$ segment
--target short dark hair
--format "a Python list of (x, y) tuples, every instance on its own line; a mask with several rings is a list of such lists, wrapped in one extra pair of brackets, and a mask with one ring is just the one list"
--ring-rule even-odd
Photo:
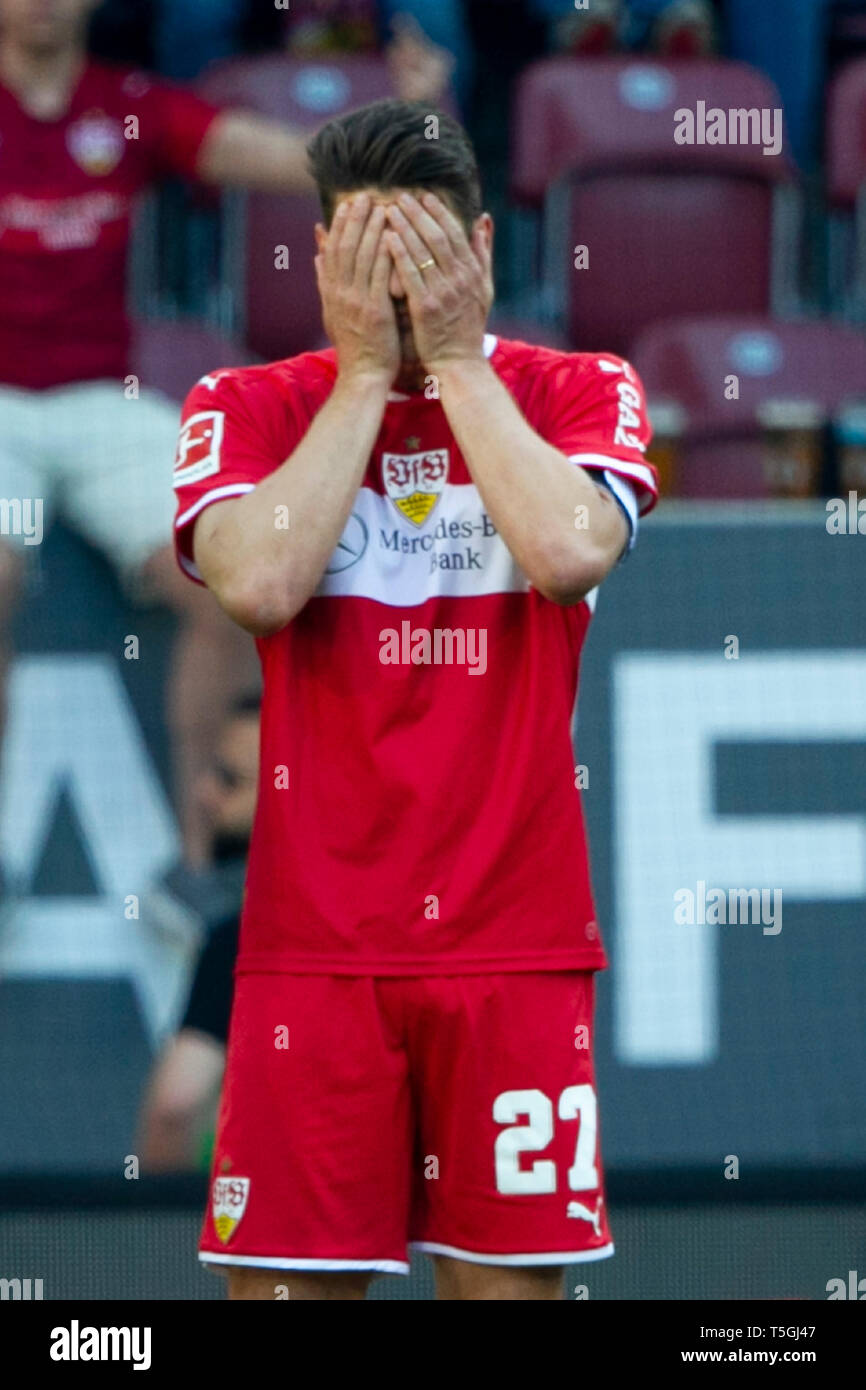
[(318, 188), (325, 222), (330, 225), (338, 196), (364, 188), (421, 188), (445, 193), (468, 234), (482, 210), (480, 178), (475, 154), (468, 135), (456, 119), (424, 102), (383, 99), (333, 119), (320, 129), (307, 146), (310, 170)]

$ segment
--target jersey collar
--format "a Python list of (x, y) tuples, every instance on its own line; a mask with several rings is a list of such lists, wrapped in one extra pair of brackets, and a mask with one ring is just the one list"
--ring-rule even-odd
[[(484, 336), (483, 347), (484, 355), (487, 359), (491, 358), (496, 348), (498, 340), (497, 336), (486, 332)], [(412, 399), (410, 395), (393, 391), (389, 391), (387, 398), (389, 403), (406, 401)]]

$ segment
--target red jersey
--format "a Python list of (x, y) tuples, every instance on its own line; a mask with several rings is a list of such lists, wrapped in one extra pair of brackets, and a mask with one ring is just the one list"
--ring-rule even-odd
[[(571, 734), (579, 658), (593, 603), (557, 606), (530, 586), (492, 523), (437, 399), (391, 394), (353, 513), (315, 594), (286, 628), (257, 642), (264, 673), (259, 797), (249, 861), (239, 952), (240, 969), (395, 975), (590, 969), (606, 965), (592, 898), (580, 797), (576, 789)], [(335, 384), (336, 355), (330, 350), (203, 378), (187, 399), (175, 475), (178, 503), (176, 535), (180, 564), (195, 579), (192, 536), (195, 519), (210, 503), (249, 491), (293, 452)], [(621, 475), (633, 484), (644, 512), (657, 500), (656, 476), (643, 457), (650, 436), (641, 385), (630, 365), (611, 355), (570, 354), (487, 337), (490, 362), (536, 432), (580, 465)]]
[(130, 221), (135, 195), (166, 173), (193, 176), (200, 145), (218, 109), (190, 93), (153, 80), (141, 73), (89, 63), (82, 73), (65, 114), (56, 120), (39, 120), (25, 112), (12, 92), (0, 84), (0, 383), (34, 390), (82, 380), (123, 377), (127, 371), (128, 329), (125, 307)]

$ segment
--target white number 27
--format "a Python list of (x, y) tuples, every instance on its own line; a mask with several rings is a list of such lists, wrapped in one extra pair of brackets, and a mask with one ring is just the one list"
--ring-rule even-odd
[[(537, 1089), (503, 1091), (493, 1103), (493, 1118), (496, 1123), (509, 1125), (498, 1136), (495, 1143), (495, 1165), (497, 1190), (505, 1194), (531, 1194), (554, 1193), (557, 1188), (556, 1165), (551, 1159), (539, 1159), (526, 1168), (519, 1167), (522, 1153), (544, 1151), (552, 1140), (554, 1131), (553, 1104), (549, 1097)], [(575, 1192), (594, 1190), (600, 1184), (596, 1165), (597, 1105), (594, 1088), (587, 1083), (566, 1088), (559, 1097), (558, 1116), (561, 1120), (579, 1119), (575, 1157), (567, 1175), (568, 1189)], [(513, 1124), (520, 1117), (527, 1117), (526, 1124)]]

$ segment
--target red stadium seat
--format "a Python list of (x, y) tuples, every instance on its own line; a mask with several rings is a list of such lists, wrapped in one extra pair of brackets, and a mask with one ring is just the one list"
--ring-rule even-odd
[(143, 386), (159, 390), (181, 403), (192, 386), (200, 377), (221, 367), (250, 365), (256, 360), (246, 347), (222, 336), (209, 326), (196, 322), (153, 320), (136, 320), (133, 325), (133, 339), (131, 357), (134, 369)]
[[(235, 281), (244, 285), (241, 330), (254, 349), (265, 358), (275, 359), (323, 346), (324, 337), (313, 265), (315, 223), (322, 216), (316, 197), (255, 194), (242, 199)], [(281, 56), (229, 61), (211, 67), (200, 85), (204, 95), (216, 102), (247, 107), (311, 131), (331, 117), (394, 93), (387, 66), (382, 58), (361, 56), (312, 63)], [(288, 249), (288, 268), (277, 268), (277, 247)]]
[(866, 58), (843, 67), (831, 84), (828, 97), (826, 120), (826, 166), (827, 196), (830, 209), (829, 268), (832, 304), (837, 309), (857, 317), (866, 317)]
[(206, 71), (199, 85), (203, 95), (219, 104), (243, 106), (305, 128), (314, 128), (339, 113), (394, 94), (385, 60), (378, 56), (360, 55), (315, 61), (296, 59), (281, 54), (256, 58), (231, 59), (214, 64)]
[[(614, 58), (589, 61), (559, 57), (531, 65), (518, 84), (513, 127), (512, 192), (520, 202), (545, 208), (545, 302), (564, 301), (569, 334), (580, 350), (627, 350), (635, 334), (657, 318), (694, 312), (761, 312), (787, 310), (796, 302), (792, 219), (796, 220), (796, 173), (783, 148), (777, 156), (764, 155), (762, 144), (676, 144), (677, 110), (773, 110), (781, 106), (775, 88), (762, 74), (744, 64), (721, 61), (662, 62)], [(575, 248), (588, 247), (589, 268), (576, 268)], [(782, 231), (786, 232), (787, 263), (782, 253)]]
[[(762, 429), (757, 415), (763, 403), (775, 399), (813, 401), (828, 420), (844, 401), (863, 396), (866, 383), (866, 335), (853, 328), (827, 322), (782, 322), (763, 317), (718, 316), (686, 318), (658, 323), (645, 331), (635, 343), (632, 359), (646, 387), (651, 410), (654, 402), (672, 402), (682, 408), (685, 420), (675, 491), (682, 497), (758, 497), (768, 493), (762, 466)], [(729, 400), (725, 381), (732, 376), (738, 377), (739, 398)]]

